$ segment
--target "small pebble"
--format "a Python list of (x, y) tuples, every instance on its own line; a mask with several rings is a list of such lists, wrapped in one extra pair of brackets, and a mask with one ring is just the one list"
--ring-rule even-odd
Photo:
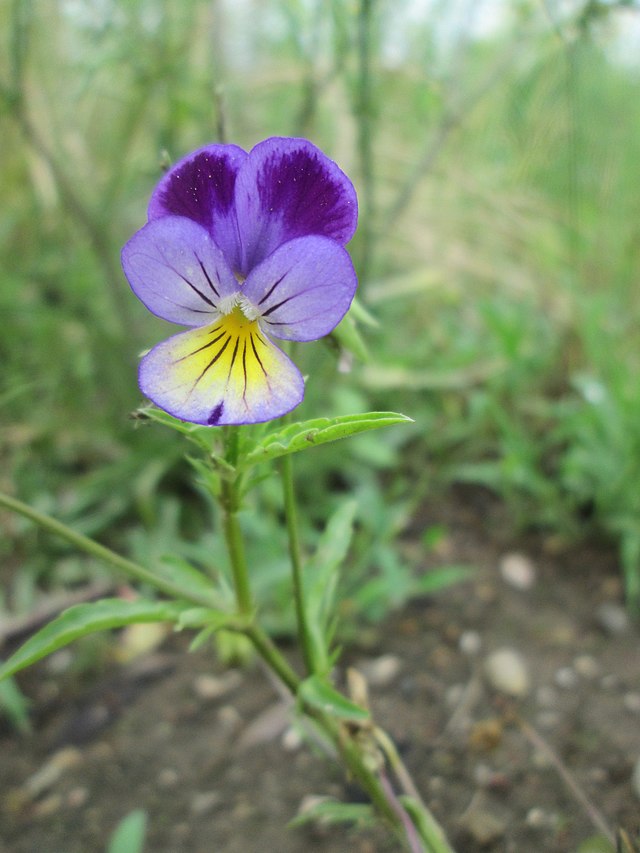
[(555, 815), (550, 814), (541, 808), (539, 807), (533, 807), (528, 812), (525, 819), (526, 825), (534, 829), (550, 829), (555, 827), (557, 820)]
[(598, 785), (603, 785), (608, 781), (609, 775), (606, 770), (602, 767), (595, 766), (589, 769), (588, 774), (588, 778), (593, 782)]
[(241, 716), (235, 707), (228, 705), (223, 705), (218, 711), (217, 718), (221, 728), (230, 734), (236, 732), (242, 722)]
[(573, 666), (577, 673), (582, 677), (589, 680), (594, 679), (600, 675), (600, 667), (596, 659), (589, 655), (584, 654), (576, 656), (573, 662)]
[(578, 633), (574, 622), (559, 615), (547, 629), (546, 634), (546, 639), (550, 644), (561, 647), (574, 646), (578, 640)]
[(489, 718), (474, 723), (469, 734), (469, 743), (472, 748), (479, 751), (488, 751), (496, 748), (499, 744), (502, 738), (503, 732), (503, 724), (501, 720), (497, 718)]
[(526, 591), (530, 589), (535, 582), (536, 572), (535, 567), (531, 559), (525, 555), (517, 552), (513, 552), (504, 555), (500, 561), (500, 572), (504, 581), (512, 587), (521, 591)]
[(599, 606), (596, 612), (596, 620), (599, 626), (609, 635), (619, 635), (625, 632), (628, 628), (629, 622), (627, 613), (623, 607), (611, 602), (606, 602)]
[(35, 818), (47, 818), (57, 813), (61, 808), (63, 804), (62, 796), (58, 794), (52, 794), (37, 802), (34, 806), (32, 813)]
[(571, 690), (576, 688), (579, 682), (579, 677), (575, 670), (572, 667), (566, 666), (558, 669), (554, 675), (554, 680), (557, 686), (563, 689)]
[(489, 655), (485, 660), (484, 669), (487, 679), (492, 687), (501, 692), (513, 697), (523, 697), (529, 692), (531, 685), (527, 666), (522, 656), (516, 650), (509, 648), (502, 648)]
[(492, 811), (489, 806), (478, 798), (474, 797), (471, 804), (460, 820), (461, 828), (481, 847), (487, 847), (498, 841), (503, 837), (507, 827), (507, 823), (502, 816)]
[(624, 695), (623, 699), (623, 703), (626, 710), (632, 713), (636, 714), (640, 714), (640, 693), (636, 692), (629, 692)]
[(377, 658), (359, 662), (357, 667), (365, 677), (369, 685), (375, 687), (385, 687), (392, 683), (399, 673), (402, 667), (402, 661), (398, 656), (390, 654), (386, 654)]
[(219, 677), (207, 674), (201, 674), (194, 679), (193, 686), (194, 691), (199, 698), (206, 701), (211, 701), (217, 699), (238, 687), (242, 679), (240, 673), (235, 670), (232, 670)]
[(492, 769), (488, 764), (480, 763), (474, 769), (473, 775), (474, 781), (478, 787), (488, 787), (489, 781), (494, 773), (493, 767)]
[(85, 805), (89, 796), (89, 792), (87, 788), (78, 786), (72, 789), (67, 796), (67, 804), (72, 808), (78, 808)]
[(159, 787), (166, 789), (175, 787), (179, 780), (179, 775), (174, 768), (163, 768), (158, 775), (157, 780)]
[(25, 788), (33, 798), (39, 796), (45, 791), (53, 786), (67, 770), (79, 764), (83, 758), (80, 751), (74, 747), (65, 747), (57, 752), (37, 771), (26, 781)]
[(281, 741), (283, 748), (288, 752), (293, 752), (299, 749), (303, 743), (303, 739), (299, 729), (290, 726), (283, 734)]
[(467, 630), (460, 635), (459, 642), (459, 649), (464, 654), (471, 657), (475, 656), (480, 652), (482, 645), (482, 640), (480, 635), (477, 631), (471, 630)]
[(217, 791), (208, 791), (206, 792), (199, 792), (193, 795), (190, 802), (190, 810), (193, 815), (200, 816), (208, 813), (214, 810), (220, 803), (222, 799), (221, 794)]
[(331, 802), (332, 798), (326, 796), (313, 794), (307, 794), (301, 800), (297, 811), (298, 815), (305, 815), (313, 811), (324, 803)]

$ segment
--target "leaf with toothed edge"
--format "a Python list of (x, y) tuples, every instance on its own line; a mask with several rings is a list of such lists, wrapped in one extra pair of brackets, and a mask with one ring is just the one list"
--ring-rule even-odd
[(403, 423), (413, 423), (412, 419), (404, 415), (391, 412), (371, 412), (369, 413), (340, 416), (332, 419), (320, 418), (289, 425), (266, 436), (244, 457), (243, 464), (247, 467), (274, 459), (289, 454), (298, 452), (308, 448), (372, 430)]
[(0, 668), (0, 680), (19, 671), (79, 638), (99, 631), (123, 627), (130, 624), (149, 622), (175, 622), (187, 605), (173, 601), (152, 601), (141, 599), (130, 601), (119, 599), (104, 599), (93, 603), (75, 605), (69, 608), (26, 641)]

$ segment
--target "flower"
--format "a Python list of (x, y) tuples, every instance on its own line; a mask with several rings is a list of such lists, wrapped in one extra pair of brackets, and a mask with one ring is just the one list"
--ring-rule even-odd
[(325, 336), (340, 322), (351, 304), (358, 281), (345, 245), (356, 231), (357, 201), (353, 185), (339, 167), (306, 139), (270, 138), (256, 145), (249, 153), (234, 145), (213, 144), (195, 151), (176, 164), (160, 181), (150, 199), (147, 224), (132, 237), (122, 250), (123, 270), (136, 296), (158, 317), (190, 328), (153, 347), (140, 361), (139, 384), (144, 394), (162, 409), (183, 420), (206, 425), (258, 423), (279, 417), (297, 406), (304, 396), (304, 379), (294, 364), (270, 338), (306, 342)]

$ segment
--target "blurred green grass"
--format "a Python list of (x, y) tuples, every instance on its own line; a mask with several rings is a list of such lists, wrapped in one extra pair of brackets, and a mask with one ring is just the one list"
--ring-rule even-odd
[[(88, 532), (134, 550), (140, 559), (153, 537), (182, 555), (204, 550), (212, 513), (192, 485), (177, 439), (154, 428), (135, 428), (127, 415), (141, 402), (134, 377), (137, 354), (167, 333), (132, 296), (119, 269), (119, 247), (144, 222), (146, 201), (165, 161), (222, 136), (247, 148), (268, 135), (307, 135), (353, 176), (360, 196), (362, 224), (351, 246), (361, 279), (360, 299), (380, 322), (376, 329), (362, 328), (371, 356), (335, 381), (336, 356), (321, 343), (301, 348), (302, 367), (314, 365), (301, 418), (371, 408), (405, 411), (417, 421), (410, 433), (359, 439), (346, 460), (342, 448), (324, 449), (299, 462), (309, 538), (347, 489), (361, 496), (361, 547), (354, 559), (360, 577), (391, 577), (402, 570), (391, 546), (428, 490), (461, 480), (482, 483), (506, 498), (515, 522), (571, 537), (602, 534), (618, 545), (630, 600), (640, 602), (640, 392), (637, 384), (640, 336), (637, 278), (639, 255), (640, 71), (624, 61), (617, 33), (640, 17), (634, 4), (586, 2), (566, 18), (555, 17), (554, 4), (514, 3), (489, 33), (481, 36), (482, 4), (433, 4), (283, 0), (269, 4), (155, 0), (43, 3), (13, 0), (0, 6), (2, 125), (0, 240), (2, 287), (0, 487)], [(25, 610), (41, 591), (99, 572), (14, 519), (3, 517), (4, 609)], [(263, 499), (276, 517), (279, 498), (267, 490)], [(255, 536), (265, 537), (264, 522), (254, 521)]]

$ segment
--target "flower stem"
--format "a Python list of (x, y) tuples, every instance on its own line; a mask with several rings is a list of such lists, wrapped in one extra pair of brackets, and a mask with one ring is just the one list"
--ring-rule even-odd
[(215, 599), (185, 590), (179, 585), (157, 575), (148, 569), (124, 557), (91, 539), (75, 531), (56, 519), (37, 510), (19, 500), (0, 492), (0, 505), (29, 519), (42, 528), (64, 539), (76, 548), (106, 563), (132, 579), (148, 584), (176, 599), (189, 601), (199, 606), (212, 607), (216, 604)]
[(238, 610), (243, 617), (250, 617), (253, 610), (253, 605), (243, 538), (238, 517), (238, 487), (237, 478), (223, 481), (222, 494), (223, 522), (224, 534), (231, 566)]
[(290, 666), (285, 658), (267, 634), (252, 622), (244, 630), (245, 635), (250, 639), (259, 655), (279, 677), (292, 694), (296, 695), (301, 682), (300, 678)]
[(449, 845), (443, 830), (427, 808), (418, 791), (391, 738), (380, 727), (375, 727), (374, 734), (376, 740), (382, 749), (388, 762), (403, 790), (406, 796), (410, 798), (413, 804), (412, 817), (415, 817), (415, 825), (419, 828), (421, 839), (428, 844), (427, 850), (431, 853), (452, 853), (452, 849)]
[(315, 666), (312, 643), (310, 637), (305, 604), (302, 562), (293, 475), (293, 467), (291, 455), (285, 455), (281, 461), (284, 506), (292, 574), (292, 581), (299, 640), (302, 650), (307, 671), (312, 674), (315, 670)]
[[(399, 837), (407, 841), (412, 852), (418, 850), (418, 836), (425, 841), (427, 853), (453, 853), (441, 832), (423, 832), (425, 826), (439, 828), (418, 797), (413, 799), (418, 813), (416, 820), (401, 808), (391, 789), (387, 790), (379, 767), (372, 767), (362, 746), (343, 724), (326, 712), (303, 702), (302, 707), (305, 713), (317, 723), (333, 742), (348, 771), (368, 795), (374, 807)], [(232, 572), (239, 615), (244, 618), (238, 629), (247, 636), (262, 659), (281, 680), (294, 697), (298, 696), (302, 681), (272, 640), (255, 621), (255, 607), (252, 596), (242, 534), (238, 519), (240, 500), (240, 474), (230, 474), (223, 479), (221, 501), (224, 517), (224, 531)], [(292, 571), (293, 587), (299, 637), (308, 672), (314, 672), (313, 648), (307, 622), (303, 587), (302, 562), (291, 457), (286, 455), (282, 461), (283, 495)], [(230, 428), (224, 432), (225, 459), (232, 466), (237, 466), (240, 452), (238, 431)], [(393, 745), (386, 744), (386, 752), (393, 759), (391, 763), (397, 775), (409, 777)], [(415, 793), (415, 788), (409, 787), (410, 793)]]

